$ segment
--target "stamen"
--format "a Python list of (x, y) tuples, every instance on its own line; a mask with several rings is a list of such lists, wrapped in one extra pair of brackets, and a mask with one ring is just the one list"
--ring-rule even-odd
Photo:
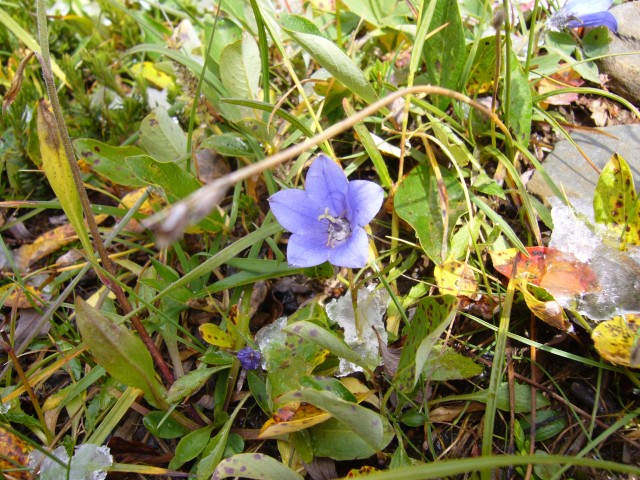
[(319, 216), (317, 220), (328, 220), (327, 232), (328, 236), (326, 246), (334, 247), (336, 242), (341, 242), (348, 238), (351, 233), (351, 229), (349, 221), (345, 218), (340, 216), (336, 218), (329, 213), (329, 208), (325, 208), (325, 213)]

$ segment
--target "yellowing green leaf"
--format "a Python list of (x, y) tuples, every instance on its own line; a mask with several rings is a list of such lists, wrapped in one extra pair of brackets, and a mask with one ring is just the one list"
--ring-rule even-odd
[(596, 221), (606, 225), (620, 235), (622, 250), (627, 244), (640, 245), (640, 207), (633, 180), (631, 171), (626, 161), (619, 154), (614, 154), (604, 168), (600, 176), (596, 187), (593, 204)]
[(103, 367), (114, 379), (123, 384), (143, 390), (150, 400), (155, 401), (160, 406), (166, 406), (163, 396), (165, 389), (156, 378), (153, 362), (149, 352), (141, 340), (129, 330), (105, 317), (101, 312), (78, 297), (75, 303), (76, 319), (82, 338), (88, 346), (97, 363)]
[(403, 392), (410, 392), (415, 388), (423, 368), (440, 336), (451, 322), (457, 313), (458, 299), (451, 295), (426, 297), (421, 301), (407, 331), (407, 339), (402, 351), (397, 371), (394, 380), (398, 389)]
[(592, 338), (596, 349), (602, 358), (614, 364), (634, 368), (640, 368), (640, 314), (627, 314), (627, 315), (614, 317), (610, 320), (599, 323), (592, 333)]
[(71, 169), (57, 128), (55, 119), (49, 104), (44, 98), (38, 102), (37, 127), (43, 170), (54, 192), (90, 259), (94, 259), (93, 248), (87, 230), (84, 225), (82, 208), (79, 195), (75, 185)]

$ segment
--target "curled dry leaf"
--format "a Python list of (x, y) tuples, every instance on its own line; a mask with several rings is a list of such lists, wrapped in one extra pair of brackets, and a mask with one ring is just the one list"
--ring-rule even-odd
[(9, 89), (6, 93), (3, 98), (2, 107), (2, 114), (4, 115), (9, 106), (14, 102), (21, 89), (23, 79), (24, 75), (24, 70), (27, 64), (31, 59), (34, 55), (34, 52), (29, 52), (25, 58), (23, 58), (19, 65), (11, 82)]

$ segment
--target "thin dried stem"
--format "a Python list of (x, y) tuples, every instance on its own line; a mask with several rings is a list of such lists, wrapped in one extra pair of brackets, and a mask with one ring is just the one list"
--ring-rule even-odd
[(512, 139), (509, 130), (494, 112), (465, 95), (455, 91), (437, 86), (422, 85), (404, 88), (396, 91), (362, 109), (362, 110), (301, 143), (279, 152), (260, 161), (237, 170), (203, 187), (169, 209), (158, 213), (143, 223), (156, 234), (159, 244), (165, 245), (179, 238), (187, 227), (206, 217), (224, 197), (228, 188), (237, 183), (283, 163), (351, 128), (356, 124), (385, 107), (396, 99), (409, 95), (421, 94), (445, 96), (469, 105), (486, 116), (498, 126), (511, 145)]

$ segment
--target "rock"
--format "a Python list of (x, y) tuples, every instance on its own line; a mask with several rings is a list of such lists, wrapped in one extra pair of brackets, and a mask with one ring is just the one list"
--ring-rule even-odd
[(610, 80), (608, 87), (614, 92), (622, 96), (636, 105), (640, 104), (640, 65), (640, 17), (640, 2), (629, 2), (616, 6), (610, 10), (618, 22), (618, 34), (609, 33), (610, 40), (609, 51), (612, 55), (598, 61), (601, 73), (606, 73)]
[[(576, 131), (571, 134), (571, 138), (580, 146), (593, 163), (601, 170), (615, 152), (621, 155), (627, 162), (631, 168), (636, 187), (636, 191), (640, 191), (640, 140), (640, 125), (621, 125), (589, 131)], [(548, 156), (543, 164), (545, 170), (560, 189), (565, 191), (568, 197), (592, 199), (598, 179), (598, 174), (587, 162), (573, 145), (567, 140), (563, 140), (557, 143), (552, 153)], [(539, 173), (536, 171), (527, 185), (529, 192), (539, 197), (548, 205), (547, 199), (554, 194)]]

